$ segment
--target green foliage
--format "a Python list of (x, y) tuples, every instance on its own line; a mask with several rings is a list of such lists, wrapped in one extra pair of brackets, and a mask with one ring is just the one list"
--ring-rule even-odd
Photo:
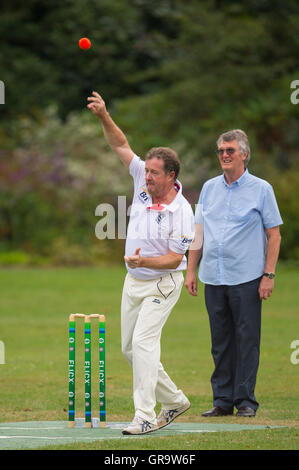
[(30, 256), (27, 253), (19, 251), (13, 251), (5, 253), (0, 253), (0, 264), (5, 266), (12, 265), (25, 265), (29, 264), (30, 260)]
[[(168, 42), (167, 57), (159, 68), (152, 70), (161, 86), (153, 93), (121, 100), (115, 114), (122, 123), (129, 125), (129, 131), (134, 142), (140, 137), (145, 147), (161, 141), (170, 143), (183, 142), (185, 151), (194, 153), (193, 166), (199, 169), (202, 161), (209, 159), (211, 174), (217, 167), (217, 161), (213, 157), (216, 139), (220, 133), (231, 128), (245, 128), (258, 153), (262, 152), (271, 154), (277, 146), (283, 154), (299, 144), (298, 123), (298, 108), (290, 102), (290, 84), (299, 74), (296, 58), (298, 47), (299, 23), (294, 20), (299, 14), (299, 8), (295, 2), (276, 3), (274, 8), (271, 2), (263, 2), (263, 8), (256, 2), (205, 2), (189, 1), (179, 7), (179, 25), (177, 37)], [(200, 171), (195, 171), (194, 185), (204, 178), (198, 179)]]
[[(95, 117), (84, 111), (87, 96), (95, 89), (103, 95), (111, 115), (125, 132), (134, 151), (141, 156), (152, 146), (165, 145), (173, 147), (178, 151), (182, 161), (181, 180), (191, 203), (195, 203), (204, 181), (220, 171), (214, 148), (219, 133), (232, 128), (242, 128), (248, 133), (252, 149), (251, 172), (273, 184), (284, 221), (282, 252), (284, 258), (298, 258), (298, 232), (295, 197), (298, 179), (299, 139), (298, 124), (299, 106), (291, 103), (291, 82), (299, 78), (297, 55), (299, 44), (299, 4), (294, 0), (233, 1), (209, 0), (205, 2), (173, 0), (103, 0), (29, 1), (25, 3), (15, 0), (1, 7), (0, 28), (3, 51), (0, 56), (1, 80), (5, 82), (6, 104), (0, 108), (0, 250), (38, 251), (42, 256), (49, 256), (56, 238), (68, 240), (71, 245), (86, 247), (94, 237), (95, 208), (98, 203), (115, 201), (117, 195), (130, 193), (132, 187), (127, 173), (107, 148)], [(79, 50), (78, 41), (83, 35), (90, 38), (93, 46), (87, 51)]]
[[(69, 264), (72, 257), (75, 264), (91, 261), (92, 253), (86, 254), (86, 245), (104, 244), (95, 238), (95, 226), (98, 220), (95, 215), (97, 205), (104, 202), (114, 204), (115, 193), (125, 195), (130, 192), (130, 179), (125, 169), (108, 148), (100, 132), (99, 124), (87, 110), (78, 115), (70, 115), (64, 124), (58, 117), (54, 109), (48, 109), (39, 122), (29, 118), (24, 118), (17, 123), (18, 146), (13, 149), (8, 139), (6, 145), (8, 150), (3, 151), (0, 162), (1, 179), (0, 226), (2, 249), (22, 249), (32, 253), (39, 253), (47, 257), (52, 255), (54, 262), (59, 261)], [(56, 240), (65, 240), (64, 255)], [(70, 245), (68, 249), (66, 240)], [(108, 258), (102, 253), (104, 259)]]
[(281, 227), (282, 239), (281, 254), (281, 258), (295, 260), (299, 260), (299, 221), (298, 217), (299, 211), (299, 202), (297, 197), (294, 197), (298, 190), (299, 184), (299, 174), (297, 166), (281, 174), (276, 175), (273, 179), (273, 183), (277, 193), (279, 206), (282, 214), (284, 223)]
[[(158, 65), (160, 60), (159, 45), (164, 36), (158, 30), (173, 31), (170, 6), (158, 7), (156, 12), (157, 1), (148, 2), (116, 0), (89, 0), (86, 4), (84, 0), (68, 0), (60, 1), (30, 0), (24, 4), (18, 1), (7, 2), (2, 8), (0, 24), (1, 37), (5, 38), (2, 44), (4, 53), (0, 56), (1, 79), (6, 83), (6, 101), (10, 105), (4, 108), (1, 119), (3, 125), (17, 114), (34, 114), (38, 108), (44, 108), (51, 104), (57, 104), (61, 115), (65, 117), (70, 111), (79, 110), (84, 106), (85, 96), (91, 93), (92, 89), (100, 89), (106, 98), (121, 97), (140, 92), (144, 86), (144, 80), (131, 79), (136, 70)], [(79, 50), (78, 41), (83, 36), (90, 37), (93, 46), (87, 51)], [(155, 25), (156, 18), (160, 23)]]

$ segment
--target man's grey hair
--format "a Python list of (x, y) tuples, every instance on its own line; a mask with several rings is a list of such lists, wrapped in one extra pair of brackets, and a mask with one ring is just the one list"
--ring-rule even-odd
[(240, 129), (235, 129), (226, 132), (220, 135), (217, 141), (218, 148), (222, 141), (223, 142), (229, 142), (233, 140), (237, 141), (242, 154), (248, 152), (247, 156), (244, 162), (244, 166), (247, 167), (251, 155), (249, 142), (248, 137), (244, 131)]

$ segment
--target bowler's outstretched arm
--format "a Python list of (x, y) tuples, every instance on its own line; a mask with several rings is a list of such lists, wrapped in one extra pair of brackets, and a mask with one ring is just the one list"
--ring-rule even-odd
[(116, 152), (123, 164), (128, 168), (132, 160), (134, 153), (131, 148), (128, 142), (126, 137), (119, 127), (115, 123), (108, 112), (104, 101), (98, 93), (94, 91), (91, 96), (86, 99), (90, 102), (87, 106), (99, 119), (101, 123), (105, 137), (112, 150)]

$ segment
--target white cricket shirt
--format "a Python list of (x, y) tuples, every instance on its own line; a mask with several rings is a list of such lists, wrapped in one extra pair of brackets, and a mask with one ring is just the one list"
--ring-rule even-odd
[[(146, 187), (145, 172), (145, 162), (135, 155), (134, 156), (129, 167), (129, 171), (134, 181), (134, 194), (130, 213), (130, 217), (128, 226), (125, 252), (126, 256), (133, 256), (137, 248), (141, 248), (140, 255), (146, 257), (156, 257), (167, 254), (169, 250), (182, 254), (185, 254), (191, 243), (194, 237), (194, 215), (191, 206), (182, 194), (182, 186), (179, 181), (175, 181), (175, 187), (177, 194), (173, 201), (168, 205), (163, 204), (163, 210), (153, 210), (149, 208), (152, 206), (152, 199)], [(141, 267), (142, 268), (131, 269), (126, 264), (128, 272), (134, 277), (140, 279), (154, 279), (164, 275), (169, 272), (185, 270), (187, 265), (186, 255), (184, 256), (179, 266), (175, 269), (160, 270)]]

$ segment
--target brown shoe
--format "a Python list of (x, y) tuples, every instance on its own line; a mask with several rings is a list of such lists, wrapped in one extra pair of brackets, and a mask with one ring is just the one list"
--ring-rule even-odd
[(217, 406), (207, 411), (202, 414), (203, 417), (215, 417), (220, 416), (233, 415), (233, 408), (226, 410), (218, 406)]
[(239, 408), (237, 413), (236, 414), (237, 418), (238, 416), (247, 417), (254, 417), (256, 414), (255, 410), (249, 407), (245, 406)]

